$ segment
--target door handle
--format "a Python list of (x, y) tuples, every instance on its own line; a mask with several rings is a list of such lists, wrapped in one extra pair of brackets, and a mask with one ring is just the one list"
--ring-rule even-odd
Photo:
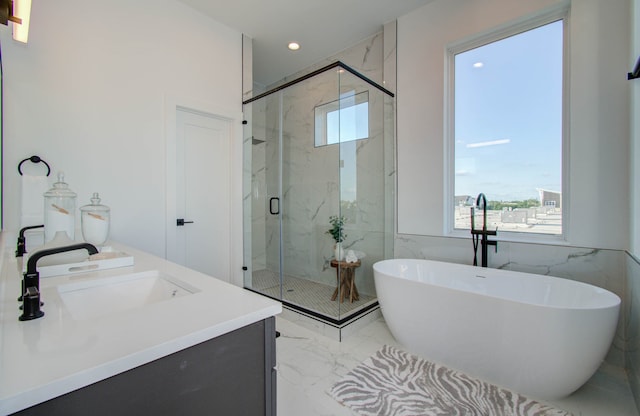
[[(280, 205), (280, 201), (278, 197), (271, 197), (269, 201), (269, 208), (270, 214), (274, 215), (278, 215), (279, 213)], [(274, 201), (277, 202), (275, 211), (274, 212), (273, 203)]]
[(180, 218), (176, 220), (176, 225), (179, 226), (184, 226), (186, 224), (190, 224), (195, 222), (191, 221), (186, 221), (182, 218)]

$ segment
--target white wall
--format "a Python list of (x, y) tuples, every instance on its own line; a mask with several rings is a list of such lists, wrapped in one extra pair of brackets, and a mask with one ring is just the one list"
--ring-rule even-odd
[(34, 1), (28, 45), (18, 44), (11, 39), (10, 28), (2, 27), (0, 31), (4, 72), (4, 162), (5, 231), (19, 228), (19, 180), (16, 167), (19, 160), (36, 154), (48, 161), (54, 171), (64, 170), (70, 187), (78, 193), (78, 207), (87, 203), (92, 192), (100, 192), (102, 202), (112, 208), (111, 238), (164, 257), (165, 247), (165, 225), (171, 221), (165, 214), (165, 110), (165, 102), (197, 102), (232, 113), (241, 113), (242, 83), (241, 34), (208, 18), (174, 0), (114, 0), (106, 2), (80, 0)]
[[(625, 75), (628, 69), (629, 33), (629, 0), (606, 2), (597, 0), (574, 0), (571, 5), (570, 32), (571, 103), (570, 114), (569, 194), (568, 243), (577, 246), (624, 249), (629, 246), (629, 166), (628, 162), (629, 138), (629, 90)], [(436, 0), (398, 20), (398, 233), (438, 236), (444, 235), (444, 111), (444, 66), (446, 45), (528, 16), (534, 16), (544, 9), (564, 2), (560, 0), (489, 0), (472, 2), (464, 0)]]
[[(630, 185), (631, 205), (630, 211), (631, 237), (630, 252), (636, 256), (636, 258), (640, 258), (640, 79), (629, 81), (632, 93), (631, 102), (631, 181)], [(637, 60), (640, 55), (640, 0), (633, 0), (631, 17), (632, 21), (632, 43), (630, 48), (629, 67), (629, 72), (634, 67)]]

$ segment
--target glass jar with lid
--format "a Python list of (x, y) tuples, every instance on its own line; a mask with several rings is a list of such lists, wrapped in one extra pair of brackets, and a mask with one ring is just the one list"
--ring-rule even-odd
[(92, 194), (91, 203), (80, 208), (81, 214), (81, 223), (83, 238), (85, 242), (98, 246), (104, 244), (107, 240), (109, 234), (110, 220), (110, 207), (100, 204), (101, 200), (97, 192)]
[(69, 189), (68, 185), (64, 180), (64, 172), (58, 172), (58, 182), (54, 183), (52, 188), (44, 193), (45, 231), (45, 242), (50, 242), (58, 232), (63, 230), (72, 241), (75, 237), (75, 220), (76, 198), (76, 193)]

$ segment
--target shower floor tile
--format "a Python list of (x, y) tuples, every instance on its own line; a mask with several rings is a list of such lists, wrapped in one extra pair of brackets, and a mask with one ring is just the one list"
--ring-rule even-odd
[[(334, 301), (330, 300), (336, 287), (293, 276), (283, 275), (282, 300), (333, 319), (342, 319), (352, 315), (376, 301), (376, 297), (360, 293), (360, 299), (352, 303), (347, 300), (340, 304), (339, 298)], [(275, 272), (268, 270), (259, 270), (252, 273), (252, 289), (273, 298), (280, 299), (279, 275)]]

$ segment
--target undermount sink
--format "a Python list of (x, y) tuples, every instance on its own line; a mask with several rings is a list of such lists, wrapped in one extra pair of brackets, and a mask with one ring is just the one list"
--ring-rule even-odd
[(97, 280), (69, 283), (58, 287), (58, 291), (63, 303), (74, 319), (79, 320), (85, 320), (105, 316), (124, 311), (143, 307), (155, 303), (169, 300), (198, 292), (199, 290), (173, 277), (155, 270), (145, 272), (116, 276)]

